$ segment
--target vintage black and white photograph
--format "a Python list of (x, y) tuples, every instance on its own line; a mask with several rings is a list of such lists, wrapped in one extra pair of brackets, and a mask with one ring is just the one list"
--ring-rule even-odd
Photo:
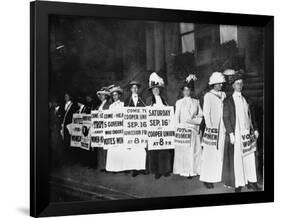
[(118, 19), (87, 16), (49, 15), (49, 124), (50, 176), (50, 202), (97, 201), (217, 194), (225, 193), (258, 192), (264, 190), (264, 146), (263, 139), (264, 105), (264, 36), (262, 27), (186, 22), (167, 22), (148, 20)]

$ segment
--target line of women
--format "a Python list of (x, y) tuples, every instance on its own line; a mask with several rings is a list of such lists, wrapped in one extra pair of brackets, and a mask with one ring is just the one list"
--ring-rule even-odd
[[(175, 108), (175, 119), (177, 124), (185, 124), (186, 127), (191, 130), (191, 141), (190, 145), (175, 145), (175, 149), (159, 150), (147, 150), (147, 148), (111, 148), (105, 151), (102, 147), (93, 149), (97, 154), (98, 165), (97, 168), (102, 171), (113, 172), (131, 172), (134, 177), (140, 174), (154, 174), (156, 179), (169, 176), (171, 173), (180, 175), (189, 178), (200, 175), (199, 179), (202, 181), (207, 188), (214, 188), (214, 184), (221, 182), (228, 187), (234, 188), (238, 192), (245, 186), (254, 190), (259, 190), (257, 183), (255, 156), (254, 152), (248, 156), (244, 156), (241, 151), (242, 147), (242, 132), (249, 131), (253, 131), (257, 140), (258, 132), (251, 116), (250, 104), (247, 98), (242, 94), (243, 80), (241, 73), (230, 70), (226, 74), (229, 79), (229, 83), (233, 88), (233, 94), (226, 98), (226, 94), (222, 91), (222, 87), (226, 80), (224, 74), (217, 72), (212, 73), (209, 80), (210, 91), (204, 95), (203, 111), (200, 106), (199, 100), (192, 97), (192, 93), (194, 90), (194, 84), (197, 79), (195, 75), (189, 75), (181, 86), (181, 93), (182, 97), (176, 101)], [(144, 101), (139, 95), (140, 83), (136, 81), (131, 81), (130, 86), (131, 96), (123, 102), (120, 100), (123, 93), (121, 87), (117, 86), (103, 87), (97, 94), (102, 103), (95, 109), (103, 110), (110, 109), (117, 109), (123, 107), (164, 106), (168, 105), (167, 101), (162, 94), (164, 86), (164, 80), (155, 72), (150, 75), (149, 82), (149, 89), (152, 95)], [(200, 126), (204, 118), (206, 128), (218, 129), (218, 136), (216, 146), (202, 146)], [(109, 103), (109, 98), (113, 98), (113, 104)]]

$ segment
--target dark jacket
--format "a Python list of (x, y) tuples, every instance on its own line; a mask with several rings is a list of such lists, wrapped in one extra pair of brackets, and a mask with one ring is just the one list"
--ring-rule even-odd
[(94, 111), (94, 107), (92, 103), (90, 104), (85, 105), (84, 109), (83, 109), (82, 113), (90, 114), (93, 109)]
[[(226, 98), (225, 99), (223, 103), (223, 120), (226, 130), (226, 134), (234, 133), (235, 132), (236, 118), (236, 114), (235, 105), (233, 97), (233, 95), (231, 95)], [(253, 130), (257, 130), (257, 124), (255, 120), (254, 111), (253, 105), (245, 95), (242, 95), (245, 99), (248, 104), (249, 104), (250, 114), (251, 119), (253, 126)]]
[[(222, 179), (222, 183), (226, 185), (226, 186), (235, 187), (234, 161), (234, 145), (230, 143), (230, 138), (229, 134), (231, 133), (235, 133), (236, 117), (236, 112), (234, 100), (232, 95), (230, 95), (224, 100), (223, 105), (223, 121), (226, 129), (225, 144), (224, 151), (223, 166)], [(255, 120), (253, 107), (251, 103), (248, 98), (243, 95), (242, 95), (245, 99), (246, 101), (249, 105), (250, 115), (251, 121), (253, 125), (253, 129), (251, 130), (257, 130), (257, 125)]]
[[(111, 105), (111, 103), (108, 99), (105, 104), (103, 106), (102, 110), (108, 110), (110, 105)], [(96, 107), (96, 110), (98, 110), (100, 105)]]
[[(152, 173), (163, 175), (172, 172), (173, 166), (173, 161), (174, 153), (173, 149), (167, 149), (165, 150), (148, 150), (147, 155), (147, 161), (146, 166), (149, 172)], [(146, 99), (146, 105), (149, 106), (153, 106), (156, 102), (155, 97), (152, 95)], [(160, 95), (163, 104), (167, 106), (168, 106), (168, 104), (166, 100)]]
[[(149, 97), (146, 99), (146, 105), (149, 106), (153, 106), (156, 102), (155, 98), (153, 95)], [(162, 101), (162, 102), (164, 105), (168, 106), (168, 104), (166, 100), (160, 95), (160, 97)]]
[(64, 129), (66, 129), (66, 125), (72, 123), (72, 118), (74, 113), (78, 113), (77, 112), (79, 109), (79, 107), (77, 103), (73, 102), (72, 103), (72, 104), (68, 110), (66, 111), (64, 111), (64, 113), (62, 117), (63, 117), (62, 120), (62, 121), (64, 125)]
[(138, 98), (137, 105), (135, 106), (131, 95), (130, 97), (125, 100), (124, 102), (124, 106), (127, 107), (142, 107), (146, 106), (144, 102), (140, 96), (138, 96)]

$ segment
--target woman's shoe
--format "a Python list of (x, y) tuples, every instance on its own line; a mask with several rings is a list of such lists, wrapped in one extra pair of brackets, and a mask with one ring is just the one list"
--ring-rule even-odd
[(240, 193), (242, 191), (242, 187), (237, 187), (239, 188), (235, 188), (235, 193)]
[(252, 189), (254, 191), (259, 191), (262, 189), (258, 187), (257, 183), (254, 183), (250, 182), (247, 184), (247, 188), (250, 189)]
[(211, 183), (205, 182), (203, 182), (204, 186), (208, 189), (212, 189), (213, 188)]
[(136, 170), (134, 170), (132, 174), (132, 177), (135, 177), (139, 175), (139, 172)]
[(157, 179), (161, 178), (162, 175), (160, 174), (155, 174), (154, 178)]

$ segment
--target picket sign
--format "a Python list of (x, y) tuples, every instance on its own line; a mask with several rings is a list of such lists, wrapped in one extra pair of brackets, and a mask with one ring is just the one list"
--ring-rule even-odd
[(91, 113), (91, 147), (103, 147), (103, 111), (101, 110), (92, 110)]
[(91, 136), (90, 132), (91, 126), (91, 114), (82, 114), (82, 120), (83, 118), (82, 127), (82, 131), (81, 146), (80, 146), (81, 148), (86, 150), (90, 150)]
[(123, 146), (123, 113), (123, 109), (118, 108), (120, 109), (116, 110), (113, 109), (109, 110), (104, 110), (103, 113), (103, 129), (104, 127), (103, 136), (103, 148), (106, 149), (119, 146)]
[(186, 123), (180, 123), (176, 125), (175, 132), (174, 143), (176, 147), (178, 145), (183, 146), (187, 146), (187, 147), (191, 146), (192, 129), (190, 129)]
[(124, 145), (127, 148), (142, 147), (146, 147), (147, 145), (147, 114), (146, 107), (125, 107), (124, 110)]
[(204, 147), (207, 146), (211, 146), (218, 149), (219, 130), (218, 128), (210, 128), (206, 127), (204, 132), (201, 145)]
[(175, 129), (174, 122), (174, 108), (171, 106), (160, 106), (162, 107), (154, 106), (149, 106), (147, 107), (147, 111), (148, 133), (147, 131), (148, 139), (148, 150), (157, 150), (170, 149), (174, 149), (174, 133), (175, 135), (174, 127)]
[[(71, 131), (71, 135), (73, 139), (73, 146), (81, 147), (83, 149), (90, 150), (90, 147), (102, 147), (106, 149), (119, 146), (124, 148), (147, 147), (151, 150), (174, 149), (175, 143), (174, 107), (170, 106), (153, 107), (147, 106), (149, 107), (126, 107), (116, 110), (91, 111), (91, 114), (74, 114), (73, 119), (80, 116), (80, 128), (74, 128), (75, 132)], [(178, 142), (190, 144), (189, 133), (188, 129), (186, 135), (187, 138), (178, 138)], [(182, 133), (178, 133), (178, 137), (182, 137)], [(71, 127), (77, 124), (73, 122)], [(81, 137), (76, 137), (80, 134)], [(77, 142), (74, 143), (75, 139)]]
[(250, 154), (255, 152), (256, 151), (256, 147), (257, 141), (255, 135), (250, 133), (250, 130), (243, 130), (245, 131), (241, 131), (242, 152), (243, 156), (246, 156)]
[(67, 127), (69, 132), (71, 136), (70, 145), (72, 147), (79, 147), (81, 146), (82, 130), (82, 124), (83, 120), (82, 118), (82, 114), (73, 114), (72, 123), (68, 124)]

